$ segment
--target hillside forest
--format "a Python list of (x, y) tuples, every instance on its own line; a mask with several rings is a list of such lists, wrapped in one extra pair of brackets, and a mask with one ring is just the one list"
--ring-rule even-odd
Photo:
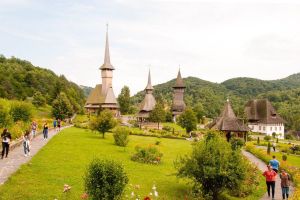
[[(231, 101), (236, 114), (240, 118), (244, 119), (244, 106), (248, 100), (256, 98), (265, 98), (269, 99), (278, 112), (286, 121), (286, 128), (289, 130), (300, 130), (300, 73), (281, 79), (269, 81), (243, 77), (230, 79), (220, 83), (214, 83), (194, 77), (190, 77), (184, 78), (186, 88), (185, 93), (185, 103), (196, 112), (197, 116), (204, 116), (208, 118), (214, 118), (218, 116), (227, 98)], [(0, 98), (11, 100), (19, 100), (29, 102), (37, 106), (42, 106), (47, 105), (54, 107), (64, 109), (67, 115), (82, 112), (86, 97), (92, 88), (84, 86), (80, 86), (75, 83), (69, 81), (62, 75), (58, 76), (53, 71), (32, 65), (30, 62), (13, 57), (9, 58), (0, 55)], [(157, 101), (163, 102), (167, 109), (171, 107), (173, 91), (172, 87), (175, 83), (175, 78), (165, 83), (154, 86), (154, 95)], [(144, 96), (144, 92), (141, 91), (131, 97), (131, 104), (134, 105), (132, 111), (138, 112), (138, 106)], [(129, 87), (127, 90), (128, 96), (130, 92)], [(52, 115), (59, 115), (59, 112)]]

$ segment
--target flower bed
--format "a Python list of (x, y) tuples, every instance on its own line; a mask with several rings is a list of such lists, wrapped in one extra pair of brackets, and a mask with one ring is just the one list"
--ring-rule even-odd
[(138, 162), (150, 164), (158, 164), (161, 162), (161, 158), (163, 155), (156, 146), (150, 145), (146, 147), (137, 146), (135, 147), (136, 153), (133, 155), (132, 155), (131, 159)]

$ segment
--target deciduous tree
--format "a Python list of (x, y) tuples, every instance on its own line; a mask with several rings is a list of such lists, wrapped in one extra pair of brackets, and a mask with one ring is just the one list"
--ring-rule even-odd
[(100, 134), (101, 132), (104, 139), (104, 137), (106, 132), (113, 128), (117, 125), (117, 121), (114, 119), (113, 114), (111, 111), (107, 110), (104, 110), (100, 112), (98, 116), (95, 116), (95, 117), (91, 119), (90, 124), (90, 128), (95, 131), (98, 131)]
[(197, 127), (197, 118), (195, 114), (192, 109), (188, 108), (178, 117), (178, 123), (181, 127), (185, 128), (187, 133), (190, 133), (191, 131), (196, 129)]

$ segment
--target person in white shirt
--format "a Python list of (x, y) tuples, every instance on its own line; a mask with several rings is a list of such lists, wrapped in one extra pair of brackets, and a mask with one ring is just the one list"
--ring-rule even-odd
[(26, 157), (30, 155), (30, 132), (28, 131), (27, 130), (23, 136), (23, 140), (24, 154)]

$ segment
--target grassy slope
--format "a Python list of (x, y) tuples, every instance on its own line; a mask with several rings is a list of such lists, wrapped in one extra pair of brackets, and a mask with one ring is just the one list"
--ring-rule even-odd
[[(123, 162), (125, 169), (129, 176), (130, 184), (141, 184), (140, 195), (148, 195), (154, 182), (156, 183), (160, 196), (167, 196), (167, 199), (183, 199), (183, 197), (190, 186), (181, 180), (178, 180), (173, 174), (175, 171), (173, 165), (173, 161), (178, 155), (190, 151), (191, 146), (188, 142), (183, 140), (161, 139), (160, 149), (164, 153), (163, 162), (160, 166), (149, 165), (137, 163), (130, 160), (130, 156), (134, 150), (134, 146), (137, 144), (143, 145), (154, 144), (158, 139), (150, 137), (145, 137), (131, 136), (129, 146), (125, 149), (115, 146), (111, 134), (104, 140), (98, 135), (82, 129), (70, 128), (56, 136), (32, 159), (30, 163), (25, 165), (4, 185), (0, 187), (0, 199), (10, 200), (25, 199), (78, 199), (83, 192), (83, 177), (86, 166), (93, 157), (108, 158), (115, 159)], [(64, 183), (70, 184), (73, 188), (68, 196), (62, 193)], [(126, 193), (130, 194), (131, 190)]]

